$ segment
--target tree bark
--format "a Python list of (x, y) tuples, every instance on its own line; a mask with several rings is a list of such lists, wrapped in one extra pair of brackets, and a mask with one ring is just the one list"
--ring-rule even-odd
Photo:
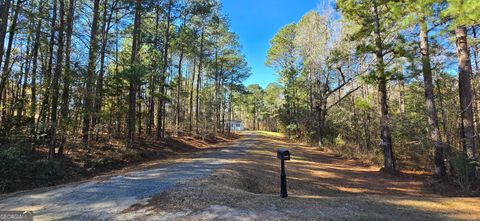
[[(157, 75), (152, 74), (149, 84), (149, 96), (148, 113), (147, 134), (151, 135), (154, 127), (155, 115), (155, 97), (156, 81), (159, 79), (155, 76)], [(159, 44), (159, 30), (161, 13), (160, 8), (158, 5), (155, 10), (156, 15), (155, 24), (155, 36), (154, 40), (155, 44)]]
[(142, 90), (142, 86), (140, 82), (140, 80), (137, 85), (137, 100), (138, 98), (137, 105), (137, 130), (139, 135), (143, 134), (142, 133), (143, 128), (142, 127), (142, 105), (143, 101)]
[(399, 81), (399, 110), (402, 115), (405, 114), (405, 83), (403, 79), (402, 79), (400, 80)]
[[(364, 151), (366, 152), (370, 150), (371, 148), (370, 128), (370, 121), (371, 119), (369, 110), (364, 110), (363, 125), (365, 140), (365, 144)], [(362, 97), (363, 99), (367, 99), (368, 90), (368, 86), (365, 86), (364, 90), (363, 88), (362, 91)]]
[[(104, 92), (104, 86), (105, 65), (106, 49), (108, 42), (109, 33), (111, 26), (110, 26), (114, 10), (115, 10), (118, 0), (114, 1), (110, 9), (110, 13), (108, 13), (108, 0), (104, 0), (102, 20), (102, 25), (101, 29), (102, 33), (100, 55), (100, 69), (99, 74), (97, 80), (96, 88), (95, 92), (94, 111), (92, 119), (92, 127), (95, 128), (100, 121), (100, 113), (102, 108)], [(96, 130), (96, 139), (98, 139), (99, 129), (98, 127)]]
[(194, 57), (193, 64), (193, 68), (191, 84), (190, 90), (189, 105), (189, 132), (191, 133), (193, 130), (193, 104), (194, 90), (194, 86), (196, 71), (196, 61)]
[(30, 33), (28, 35), (25, 60), (24, 65), (25, 67), (22, 76), (23, 76), (23, 80), (18, 82), (20, 83), (18, 84), (23, 83), (21, 90), (20, 97), (20, 104), (18, 105), (17, 116), (19, 117), (23, 117), (24, 115), (26, 92), (29, 85), (27, 82), (29, 76), (31, 64), (32, 50), (31, 45), (32, 47), (32, 36), (35, 35), (35, 31), (28, 28), (30, 29), (28, 29)]
[(196, 94), (195, 121), (195, 125), (196, 129), (195, 130), (198, 135), (199, 132), (199, 114), (200, 108), (199, 95), (201, 79), (202, 67), (203, 63), (204, 37), (204, 29), (203, 27), (201, 33), (200, 52), (199, 65), (196, 86)]
[(11, 0), (2, 0), (2, 1), (0, 5), (0, 68), (2, 67), (2, 63), (1, 61), (3, 57), (4, 53), (4, 48), (5, 44), (4, 43), (7, 31), (8, 20), (10, 7), (11, 3)]
[(380, 131), (381, 145), (384, 151), (384, 168), (386, 172), (392, 173), (396, 171), (395, 167), (395, 163), (393, 150), (392, 145), (392, 140), (389, 125), (388, 127), (389, 120), (388, 105), (387, 82), (386, 80), (380, 80), (378, 87), (380, 98)]
[[(135, 76), (130, 76), (129, 89), (129, 99), (128, 103), (129, 105), (127, 125), (128, 132), (127, 133), (127, 147), (133, 147), (135, 128), (136, 108), (136, 84), (137, 80)], [(131, 66), (132, 70), (138, 63), (138, 53), (140, 46), (140, 35), (141, 17), (142, 5), (141, 7), (142, 0), (135, 0), (135, 13), (133, 35), (132, 43)]]
[[(30, 134), (35, 140), (35, 134), (36, 124), (35, 126), (36, 110), (37, 103), (36, 94), (37, 89), (36, 86), (36, 81), (38, 61), (38, 55), (40, 46), (42, 21), (42, 19), (38, 19), (35, 32), (35, 40), (32, 53), (33, 53), (32, 58), (32, 62), (31, 85), (31, 90), (30, 113), (30, 122), (31, 120), (30, 129)], [(43, 11), (44, 0), (41, 0), (39, 4), (39, 8), (38, 11), (40, 15)]]
[(378, 90), (380, 98), (380, 132), (381, 146), (383, 147), (384, 155), (384, 168), (385, 172), (392, 173), (396, 173), (396, 168), (392, 144), (392, 140), (389, 125), (388, 97), (387, 90), (387, 84), (388, 82), (385, 75), (384, 50), (383, 40), (381, 36), (380, 21), (378, 9), (378, 5), (374, 4), (374, 33), (375, 47), (376, 68), (378, 83)]
[[(65, 36), (66, 40), (65, 51), (65, 72), (63, 78), (62, 104), (60, 112), (61, 117), (60, 122), (62, 129), (61, 136), (62, 144), (64, 144), (66, 139), (67, 123), (70, 121), (68, 120), (69, 114), (70, 89), (71, 73), (71, 54), (72, 42), (73, 24), (75, 8), (76, 0), (69, 0), (69, 8), (67, 18), (67, 24)], [(64, 145), (59, 146), (58, 155), (63, 157), (64, 151)]]
[(422, 67), (424, 82), (424, 88), (426, 103), (426, 110), (428, 121), (430, 133), (430, 137), (434, 146), (434, 176), (441, 179), (445, 179), (447, 175), (446, 170), (444, 159), (444, 154), (443, 145), (439, 129), (438, 122), (438, 116), (434, 96), (434, 87), (432, 77), (432, 72), (429, 54), (428, 31), (427, 24), (423, 18), (420, 22), (420, 43), (421, 51)]
[(176, 134), (179, 135), (180, 125), (180, 118), (181, 100), (180, 102), (181, 94), (182, 75), (182, 66), (183, 56), (184, 56), (183, 52), (184, 51), (180, 52), (180, 56), (178, 65), (177, 88), (177, 99), (176, 114), (175, 125)]
[[(7, 45), (7, 49), (5, 53), (5, 59), (3, 63), (2, 76), (1, 74), (0, 85), (0, 95), (3, 94), (6, 85), (9, 77), (10, 77), (10, 59), (14, 38), (16, 31), (17, 22), (20, 10), (21, 4), (24, 2), (21, 0), (17, 0), (17, 4), (15, 8), (15, 10), (9, 29), (9, 37)], [(0, 59), (1, 61), (1, 56)]]
[(58, 30), (58, 40), (57, 57), (55, 71), (52, 79), (51, 90), (52, 99), (51, 103), (50, 130), (50, 141), (48, 146), (49, 148), (48, 155), (48, 159), (52, 159), (54, 157), (55, 151), (56, 138), (57, 114), (58, 103), (59, 93), (59, 79), (62, 73), (63, 59), (64, 41), (63, 43), (64, 35), (64, 28), (65, 24), (64, 19), (65, 9), (64, 5), (64, 0), (59, 0), (59, 14), (60, 24)]
[(94, 0), (92, 26), (90, 34), (90, 38), (89, 59), (87, 69), (87, 73), (85, 90), (84, 107), (83, 123), (82, 136), (82, 140), (86, 147), (89, 147), (91, 128), (90, 129), (92, 119), (93, 109), (93, 95), (94, 97), (93, 88), (94, 82), (96, 69), (96, 65), (98, 42), (98, 38), (97, 34), (98, 30), (99, 16), (100, 0)]
[(473, 113), (473, 105), (472, 88), (470, 76), (472, 75), (472, 68), (470, 58), (470, 54), (468, 45), (467, 40), (467, 31), (465, 26), (457, 26), (455, 29), (457, 52), (458, 59), (459, 79), (459, 90), (461, 113), (462, 124), (463, 130), (463, 135), (462, 139), (464, 140), (463, 145), (464, 150), (471, 161), (477, 158), (478, 154), (475, 141), (475, 135)]
[(41, 120), (44, 125), (46, 125), (48, 121), (47, 117), (49, 112), (50, 90), (51, 78), (53, 66), (53, 59), (55, 40), (56, 27), (57, 13), (57, 0), (52, 0), (53, 5), (52, 9), (52, 13), (50, 35), (48, 55), (48, 60), (45, 67), (42, 71), (43, 71), (43, 84), (45, 88), (45, 91), (43, 95), (41, 108), (39, 114), (39, 121)]
[(163, 97), (166, 93), (166, 80), (167, 76), (168, 58), (169, 43), (170, 37), (171, 14), (172, 9), (173, 5), (173, 0), (169, 0), (169, 2), (167, 12), (167, 20), (165, 34), (165, 38), (164, 42), (165, 42), (163, 58), (163, 69), (161, 79), (160, 91), (162, 95), (160, 96), (159, 101), (159, 112), (157, 130), (157, 139), (163, 139), (164, 137), (165, 127), (164, 123), (165, 119), (165, 100)]

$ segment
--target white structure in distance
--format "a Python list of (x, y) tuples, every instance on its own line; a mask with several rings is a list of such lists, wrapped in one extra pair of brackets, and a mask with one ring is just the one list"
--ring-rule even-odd
[(230, 121), (225, 121), (225, 125), (226, 129), (230, 128), (230, 131), (240, 131), (244, 130), (243, 122), (241, 121), (236, 120), (232, 120)]

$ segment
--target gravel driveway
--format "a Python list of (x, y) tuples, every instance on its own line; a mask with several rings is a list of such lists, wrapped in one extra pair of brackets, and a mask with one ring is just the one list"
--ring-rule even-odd
[(134, 204), (145, 202), (150, 197), (169, 190), (179, 183), (205, 177), (242, 156), (247, 148), (255, 143), (254, 135), (247, 134), (237, 143), (213, 150), (195, 158), (179, 160), (182, 162), (129, 172), (124, 174), (105, 178), (99, 181), (98, 179), (80, 183), (70, 184), (44, 191), (29, 191), (4, 198), (0, 200), (0, 211), (10, 210), (33, 211), (35, 220), (108, 220), (123, 219), (119, 213)]

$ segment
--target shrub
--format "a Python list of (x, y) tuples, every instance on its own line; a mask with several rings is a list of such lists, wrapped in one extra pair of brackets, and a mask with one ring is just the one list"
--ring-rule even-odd
[(33, 162), (34, 173), (37, 180), (43, 183), (47, 183), (50, 184), (49, 182), (63, 178), (64, 174), (62, 169), (58, 162), (54, 161), (51, 161), (44, 159), (40, 160), (38, 160)]
[(455, 181), (463, 190), (468, 191), (471, 189), (472, 182), (474, 177), (475, 169), (475, 161), (468, 158), (468, 156), (464, 153), (459, 153), (451, 159), (451, 163), (453, 171), (455, 177)]
[(90, 160), (86, 162), (86, 167), (89, 167), (94, 169), (94, 170), (113, 169), (117, 167), (119, 163), (117, 159), (116, 161), (114, 158), (108, 156), (104, 156), (106, 157), (97, 158)]
[(288, 132), (289, 136), (290, 135), (289, 139), (296, 140), (298, 140), (300, 138), (298, 134), (297, 135), (298, 125), (296, 124), (289, 124), (286, 128)]
[(124, 158), (131, 161), (138, 161), (142, 159), (142, 157), (140, 151), (133, 149), (127, 148), (124, 152)]
[(20, 179), (20, 176), (23, 176), (28, 173), (30, 166), (28, 165), (30, 162), (26, 156), (28, 155), (29, 147), (22, 145), (14, 145), (1, 150), (0, 151), (0, 192), (8, 192), (16, 189), (16, 181)]

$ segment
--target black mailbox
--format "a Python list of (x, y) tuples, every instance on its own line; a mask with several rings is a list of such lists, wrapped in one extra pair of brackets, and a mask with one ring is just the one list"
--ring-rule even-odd
[(277, 158), (281, 160), (290, 160), (290, 152), (288, 150), (284, 149), (278, 149), (277, 154)]
[(280, 196), (283, 198), (288, 197), (287, 189), (286, 174), (285, 169), (285, 165), (284, 161), (286, 160), (290, 160), (290, 153), (288, 150), (284, 149), (278, 149), (277, 152), (277, 158), (281, 160), (281, 171), (280, 176), (281, 180), (280, 185), (281, 187), (280, 192)]

